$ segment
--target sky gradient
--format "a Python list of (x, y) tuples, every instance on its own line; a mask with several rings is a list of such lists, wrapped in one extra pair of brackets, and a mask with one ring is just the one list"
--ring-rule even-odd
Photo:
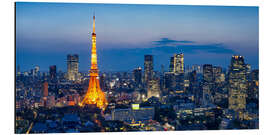
[(246, 63), (250, 64), (253, 69), (258, 67), (259, 63), (258, 48), (258, 7), (234, 7), (212, 6), (152, 5), (132, 5), (110, 4), (93, 4), (63, 3), (30, 3), (20, 2), (16, 4), (16, 65), (20, 65), (22, 71), (28, 70), (32, 68), (36, 65), (40, 66), (41, 71), (48, 71), (50, 65), (56, 65), (59, 70), (66, 71), (66, 60), (67, 54), (79, 54), (79, 71), (86, 71), (90, 69), (90, 58), (91, 40), (92, 24), (92, 18), (94, 10), (96, 15), (96, 23), (98, 66), (101, 71), (130, 71), (139, 66), (143, 67), (144, 55), (149, 54), (154, 55), (154, 70), (159, 70), (162, 63), (167, 71), (169, 64), (169, 59), (175, 53), (184, 52), (184, 57), (185, 65), (202, 64), (211, 64), (221, 66), (227, 68), (230, 63), (230, 59), (233, 54), (239, 54), (245, 57)]

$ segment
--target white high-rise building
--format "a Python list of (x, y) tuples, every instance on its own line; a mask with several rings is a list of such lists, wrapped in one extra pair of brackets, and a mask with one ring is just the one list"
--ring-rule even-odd
[(171, 57), (170, 64), (170, 72), (173, 72), (178, 74), (180, 73), (184, 73), (184, 54), (182, 53), (178, 54), (174, 54), (174, 55), (175, 56)]
[(77, 54), (73, 55), (69, 55), (71, 54), (67, 55), (67, 79), (73, 81), (75, 81), (79, 79), (80, 77), (78, 70), (79, 64), (79, 56)]

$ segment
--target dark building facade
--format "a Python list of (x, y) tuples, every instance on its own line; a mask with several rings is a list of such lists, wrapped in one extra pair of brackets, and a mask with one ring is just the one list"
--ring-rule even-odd
[(53, 81), (55, 81), (57, 78), (56, 79), (57, 75), (57, 70), (56, 65), (53, 65), (49, 67), (50, 80)]
[(136, 85), (141, 85), (142, 83), (142, 71), (141, 67), (139, 67), (133, 70), (133, 72), (134, 82), (135, 80)]
[(147, 82), (153, 78), (153, 56), (151, 55), (145, 55), (144, 58), (144, 81), (147, 85)]
[(210, 83), (214, 81), (213, 70), (213, 66), (210, 64), (204, 64), (203, 67), (203, 82), (207, 82)]

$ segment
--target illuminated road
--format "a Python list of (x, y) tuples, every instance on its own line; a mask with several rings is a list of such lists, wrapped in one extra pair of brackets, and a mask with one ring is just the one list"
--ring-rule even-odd
[[(26, 133), (26, 134), (30, 134), (29, 133), (31, 130), (33, 126), (34, 122), (34, 121), (30, 124), (30, 125)], [(34, 120), (36, 119), (37, 115), (37, 114), (34, 110)]]

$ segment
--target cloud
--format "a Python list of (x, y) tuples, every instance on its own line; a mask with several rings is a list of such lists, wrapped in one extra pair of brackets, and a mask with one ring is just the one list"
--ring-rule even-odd
[(174, 40), (167, 38), (162, 38), (158, 41), (154, 41), (152, 42), (156, 45), (171, 45), (179, 43), (196, 43), (194, 41), (184, 40)]
[[(194, 41), (182, 40), (174, 40), (167, 38), (162, 38), (158, 41), (152, 41), (153, 45), (154, 45), (152, 49), (155, 48), (155, 50), (163, 51), (164, 52), (171, 53), (176, 51), (180, 52), (179, 51), (186, 53), (192, 53), (203, 52), (221, 54), (233, 54), (236, 52), (231, 49), (227, 48), (223, 43), (216, 43), (198, 44), (198, 43)], [(159, 46), (156, 46), (157, 45)]]

